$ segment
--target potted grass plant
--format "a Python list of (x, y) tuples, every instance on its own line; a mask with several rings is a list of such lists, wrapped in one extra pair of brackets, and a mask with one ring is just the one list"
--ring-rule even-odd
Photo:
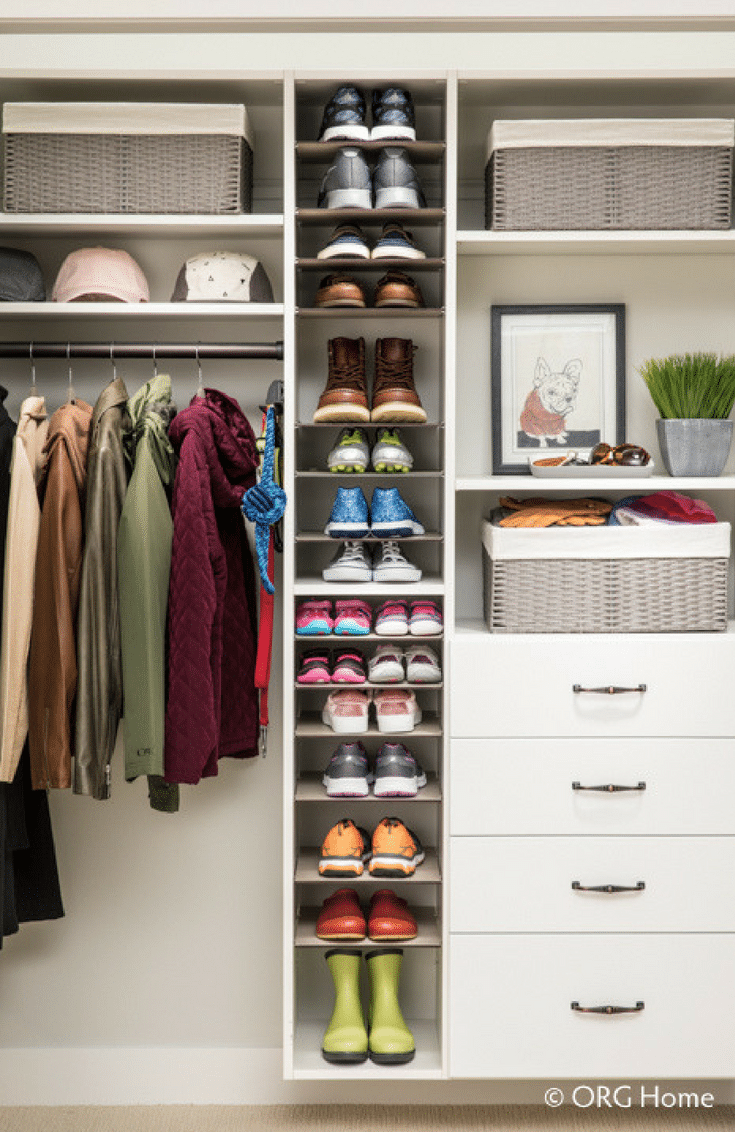
[(718, 356), (713, 353), (701, 352), (646, 360), (639, 370), (661, 417), (656, 422), (659, 445), (665, 467), (671, 476), (718, 476), (724, 470), (730, 450), (734, 423), (729, 418), (735, 400), (735, 356)]

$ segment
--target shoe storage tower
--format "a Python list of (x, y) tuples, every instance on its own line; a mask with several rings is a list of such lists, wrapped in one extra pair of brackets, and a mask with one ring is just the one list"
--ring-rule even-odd
[[(480, 521), (502, 494), (569, 494), (548, 480), (490, 474), (490, 306), (495, 303), (625, 302), (627, 315), (627, 438), (656, 452), (653, 406), (635, 368), (644, 358), (689, 349), (735, 350), (735, 232), (494, 232), (483, 230), (485, 142), (493, 118), (735, 115), (735, 74), (555, 74), (552, 61), (547, 73), (320, 73), (117, 79), (4, 79), (2, 100), (80, 99), (245, 102), (255, 132), (255, 211), (244, 216), (0, 216), (0, 242), (34, 251), (50, 281), (65, 254), (84, 243), (107, 243), (129, 249), (148, 273), (153, 301), (144, 308), (114, 304), (2, 305), (0, 331), (6, 339), (252, 341), (284, 338), (286, 513), (280, 597), (283, 603), (283, 746), (271, 735), (269, 758), (283, 758), (283, 867), (284, 1076), (297, 1079), (347, 1079), (733, 1077), (735, 1040), (732, 977), (735, 948), (735, 628), (721, 634), (490, 636), (483, 621)], [(341, 738), (321, 723), (320, 710), (329, 689), (296, 688), (298, 655), (311, 641), (294, 637), (294, 608), (305, 596), (364, 596), (375, 606), (387, 596), (429, 597), (443, 606), (442, 685), (416, 689), (424, 721), (403, 738), (429, 774), (429, 785), (412, 801), (326, 799), (320, 773)], [(330, 826), (346, 815), (369, 830), (393, 813), (419, 834), (428, 857), (409, 881), (391, 883), (419, 916), (419, 936), (404, 946), (400, 998), (418, 1050), (408, 1066), (329, 1066), (319, 1053), (333, 998), (323, 944), (313, 934), (318, 908), (336, 885), (317, 876), (318, 847)], [(314, 310), (315, 286), (339, 263), (315, 260), (335, 224), (355, 218), (374, 242), (387, 215), (316, 210), (319, 183), (336, 144), (316, 142), (322, 107), (344, 81), (366, 90), (389, 82), (409, 88), (416, 104), (418, 142), (407, 146), (430, 207), (393, 213), (413, 232), (428, 259), (399, 264), (424, 290), (425, 310)], [(328, 473), (325, 458), (340, 428), (310, 423), (327, 371), (327, 341), (338, 336), (366, 339), (369, 379), (376, 337), (405, 337), (417, 344), (414, 373), (429, 422), (403, 431), (416, 462), (410, 475), (345, 477)], [(338, 485), (360, 483), (369, 500), (374, 485), (398, 485), (428, 533), (405, 543), (405, 552), (424, 572), (417, 585), (326, 585), (320, 575), (336, 546), (321, 533)], [(259, 254), (273, 282), (277, 302), (269, 306), (168, 304), (176, 273), (187, 256), (215, 246)], [(615, 497), (662, 488), (704, 497), (724, 520), (735, 520), (735, 478), (731, 464), (720, 479), (690, 481), (660, 476), (606, 484), (576, 479), (572, 490)], [(278, 367), (210, 364), (204, 377), (254, 410)], [(647, 685), (645, 696), (574, 696), (573, 685)], [(357, 260), (346, 268), (371, 285), (390, 263)], [(100, 366), (74, 372), (79, 396), (99, 388)], [(8, 363), (6, 385), (26, 389), (28, 363)], [(620, 884), (635, 890), (612, 895), (571, 888)], [(197, 387), (193, 371), (190, 387), (176, 386), (176, 400), (184, 405)], [(380, 882), (357, 880), (365, 904)], [(382, 740), (372, 725), (364, 743), (373, 754)], [(349, 641), (372, 651), (380, 637)], [(625, 1013), (588, 1013), (610, 1005)]]

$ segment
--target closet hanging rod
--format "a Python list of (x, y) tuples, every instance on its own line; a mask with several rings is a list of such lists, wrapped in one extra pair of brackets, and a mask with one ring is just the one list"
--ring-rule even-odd
[(283, 360), (283, 342), (247, 343), (172, 343), (88, 342), (78, 343), (33, 341), (29, 342), (0, 342), (0, 358), (30, 358), (34, 360), (41, 358), (97, 358), (110, 360), (111, 356), (116, 360), (127, 358), (183, 359), (270, 360)]

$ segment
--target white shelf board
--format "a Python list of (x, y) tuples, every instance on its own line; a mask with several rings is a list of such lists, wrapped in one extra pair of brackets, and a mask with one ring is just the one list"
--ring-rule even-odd
[[(489, 637), (494, 636), (505, 636), (505, 634), (491, 634), (483, 618), (465, 618), (457, 620), (454, 637), (475, 636)], [(547, 640), (562, 636), (562, 634), (526, 634), (530, 642), (534, 640), (538, 642), (541, 636), (545, 636)], [(726, 633), (735, 635), (735, 620), (729, 620), (727, 626)], [(672, 639), (680, 639), (686, 634), (680, 633), (671, 634)], [(575, 639), (578, 640), (587, 634), (574, 634)], [(718, 637), (722, 635), (718, 632), (711, 635)], [(513, 634), (517, 636), (523, 634)]]
[(320, 578), (306, 578), (299, 579), (295, 584), (294, 593), (298, 596), (325, 596), (337, 598), (350, 596), (359, 598), (368, 597), (381, 597), (387, 600), (394, 597), (417, 598), (422, 596), (443, 594), (444, 590), (443, 582), (437, 577), (424, 578), (417, 583), (394, 584), (371, 582), (352, 584), (327, 583)]
[(23, 235), (64, 236), (106, 235), (151, 236), (168, 237), (180, 240), (190, 236), (281, 236), (285, 225), (283, 214), (177, 215), (173, 214), (64, 214), (0, 213), (0, 235)]
[(0, 304), (0, 319), (32, 319), (42, 321), (112, 318), (121, 320), (156, 319), (204, 319), (208, 320), (253, 319), (282, 320), (284, 312), (284, 304), (166, 302), (126, 303), (114, 302), (8, 302)]
[(389, 887), (396, 883), (405, 884), (411, 886), (419, 884), (438, 884), (442, 880), (436, 850), (432, 848), (426, 849), (425, 860), (417, 866), (413, 875), (405, 877), (389, 878), (370, 875), (366, 867), (362, 875), (339, 878), (320, 875), (318, 869), (320, 849), (312, 847), (302, 847), (299, 852), (295, 873), (295, 882), (324, 885), (328, 884), (368, 886)]
[(457, 232), (457, 250), (459, 255), (598, 255), (602, 254), (621, 255), (653, 254), (658, 255), (703, 254), (732, 254), (735, 250), (735, 229), (712, 231), (501, 231), (465, 230)]
[(369, 1059), (361, 1064), (331, 1064), (322, 1057), (321, 1046), (328, 1019), (320, 1021), (299, 1021), (295, 1028), (293, 1077), (297, 1079), (328, 1080), (379, 1080), (388, 1085), (396, 1080), (417, 1079), (441, 1079), (443, 1075), (440, 1044), (436, 1021), (406, 1019), (415, 1041), (416, 1053), (412, 1062), (400, 1065), (377, 1065)]
[(455, 485), (458, 492), (510, 492), (521, 491), (539, 494), (550, 492), (564, 492), (576, 494), (587, 492), (632, 492), (646, 494), (658, 491), (700, 492), (718, 490), (735, 491), (735, 476), (705, 477), (678, 477), (662, 476), (619, 478), (607, 477), (551, 478), (528, 475), (471, 476), (457, 478)]
[(396, 946), (402, 948), (440, 947), (442, 942), (441, 925), (433, 908), (413, 906), (411, 910), (416, 919), (418, 932), (414, 939), (397, 941), (388, 939), (372, 940), (366, 937), (361, 940), (327, 940), (316, 937), (316, 926), (321, 907), (302, 907), (297, 918), (295, 930), (295, 942), (297, 947), (322, 948), (353, 946), (362, 949), (377, 947)]
[[(322, 783), (322, 774), (317, 772), (306, 772), (296, 781), (295, 801), (305, 803), (323, 803), (331, 806), (335, 804), (345, 805), (345, 797), (329, 797)], [(437, 803), (442, 800), (441, 786), (436, 775), (428, 774), (426, 786), (418, 791), (415, 797), (389, 799), (391, 803), (396, 802), (400, 804), (407, 802), (413, 805), (419, 803)], [(354, 803), (367, 804), (386, 805), (386, 797), (377, 797), (372, 793), (362, 798), (356, 797), (347, 799), (350, 805)]]

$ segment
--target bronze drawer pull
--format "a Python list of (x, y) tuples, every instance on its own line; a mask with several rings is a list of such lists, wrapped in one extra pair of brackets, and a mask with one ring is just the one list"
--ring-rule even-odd
[(576, 1001), (571, 1002), (571, 1010), (578, 1012), (611, 1015), (627, 1013), (640, 1012), (644, 1009), (645, 1005), (644, 1001), (639, 1001), (633, 1006), (628, 1007), (620, 1006), (608, 1005), (592, 1007), (583, 1007)]
[(633, 687), (614, 686), (584, 687), (578, 684), (573, 684), (573, 692), (576, 694), (604, 694), (613, 695), (631, 693), (645, 693), (647, 690), (647, 685), (642, 683), (637, 686)]
[(641, 781), (636, 785), (629, 785), (607, 784), (583, 786), (577, 781), (572, 783), (572, 789), (576, 791), (592, 791), (610, 793), (631, 791), (634, 792), (642, 792), (646, 790), (646, 785), (645, 781)]
[(585, 886), (576, 880), (571, 883), (572, 890), (583, 892), (617, 893), (622, 892), (636, 892), (645, 890), (645, 882), (640, 881), (632, 886), (628, 886), (608, 884), (595, 886)]

